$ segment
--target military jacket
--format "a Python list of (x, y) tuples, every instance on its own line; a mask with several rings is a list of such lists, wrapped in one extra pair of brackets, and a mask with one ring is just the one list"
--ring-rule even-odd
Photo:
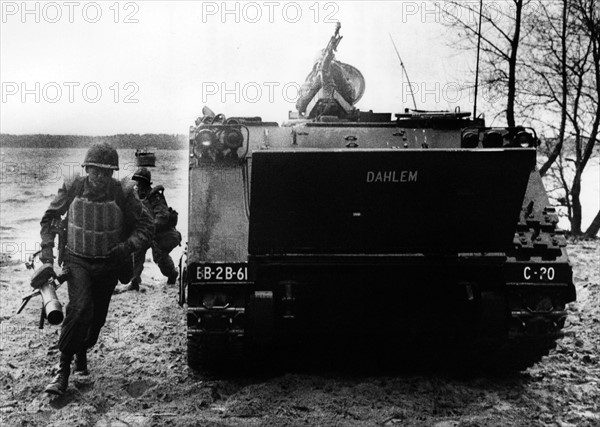
[(159, 233), (170, 227), (168, 225), (170, 214), (169, 208), (164, 195), (164, 188), (162, 185), (158, 185), (150, 190), (147, 196), (142, 201), (148, 209), (152, 213), (154, 220), (155, 231)]
[(62, 216), (66, 213), (75, 197), (79, 196), (92, 202), (116, 201), (122, 212), (127, 234), (124, 240), (133, 251), (139, 250), (149, 245), (152, 240), (154, 228), (152, 218), (143, 205), (133, 188), (121, 185), (119, 181), (113, 178), (101, 193), (93, 192), (87, 178), (76, 174), (73, 178), (67, 179), (46, 211), (41, 221), (41, 231), (42, 247), (53, 246), (56, 230), (52, 225), (58, 222)]

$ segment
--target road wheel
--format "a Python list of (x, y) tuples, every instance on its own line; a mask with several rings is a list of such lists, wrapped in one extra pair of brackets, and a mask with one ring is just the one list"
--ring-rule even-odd
[(212, 370), (222, 367), (229, 355), (228, 348), (228, 337), (224, 335), (212, 334), (200, 335), (194, 334), (187, 337), (187, 357), (188, 365), (191, 369), (198, 370)]

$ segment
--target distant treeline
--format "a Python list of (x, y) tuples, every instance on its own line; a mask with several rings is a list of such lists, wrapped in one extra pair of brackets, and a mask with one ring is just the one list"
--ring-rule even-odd
[(169, 134), (120, 134), (108, 136), (57, 135), (46, 135), (42, 134), (24, 135), (0, 134), (0, 147), (44, 148), (86, 148), (97, 142), (106, 142), (117, 148), (128, 148), (132, 149), (145, 148), (168, 149), (173, 150), (186, 149), (188, 145), (188, 139), (185, 135)]

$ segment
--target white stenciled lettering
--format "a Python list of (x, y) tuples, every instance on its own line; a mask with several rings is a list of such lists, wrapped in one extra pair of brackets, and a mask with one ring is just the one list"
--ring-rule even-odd
[(366, 180), (367, 183), (376, 183), (380, 182), (385, 183), (392, 183), (417, 182), (418, 171), (408, 171), (410, 170), (398, 171), (390, 170), (388, 171), (367, 171)]

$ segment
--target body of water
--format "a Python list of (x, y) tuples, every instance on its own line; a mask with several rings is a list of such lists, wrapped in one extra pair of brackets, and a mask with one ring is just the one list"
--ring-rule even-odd
[[(39, 247), (39, 223), (43, 214), (61, 186), (65, 177), (71, 176), (75, 173), (83, 174), (81, 163), (85, 157), (86, 149), (63, 149), (13, 148), (2, 148), (0, 166), (0, 235), (1, 251), (12, 255), (13, 260), (18, 257), (25, 261), (29, 255)], [(184, 150), (171, 151), (159, 149), (155, 168), (151, 168), (153, 185), (164, 185), (167, 202), (180, 213), (178, 228), (186, 240), (188, 217), (187, 195), (188, 191), (188, 152)], [(598, 157), (590, 161), (583, 179), (582, 197), (583, 209), (583, 230), (587, 228), (598, 211), (600, 204), (600, 167)], [(119, 179), (132, 175), (136, 169), (134, 150), (128, 149), (119, 149), (120, 169), (114, 176)], [(569, 224), (564, 216), (559, 223), (562, 228), (569, 229)], [(177, 248), (171, 255), (177, 260), (182, 248)]]
[[(40, 221), (45, 211), (63, 183), (65, 177), (71, 176), (75, 173), (84, 174), (82, 165), (87, 149), (64, 149), (14, 148), (2, 148), (0, 166), (0, 236), (1, 252), (10, 254), (13, 260), (19, 259), (25, 262), (29, 255), (39, 248), (40, 236)], [(163, 185), (165, 189), (165, 196), (169, 205), (180, 213), (178, 228), (183, 236), (187, 235), (188, 152), (184, 150), (157, 150), (156, 167), (151, 168), (153, 185)], [(113, 176), (118, 179), (132, 176), (137, 168), (135, 161), (135, 149), (118, 149), (120, 170), (115, 172)], [(182, 248), (176, 248), (172, 253), (173, 260), (178, 260)]]

